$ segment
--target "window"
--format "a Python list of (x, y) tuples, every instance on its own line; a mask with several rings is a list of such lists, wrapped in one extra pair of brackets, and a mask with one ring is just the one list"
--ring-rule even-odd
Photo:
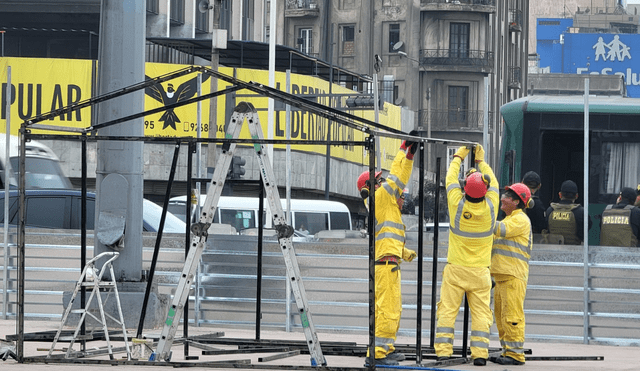
[(351, 56), (355, 55), (354, 41), (355, 37), (355, 26), (352, 25), (348, 26), (342, 26), (342, 55), (347, 56)]
[(469, 88), (465, 86), (449, 86), (448, 93), (448, 122), (449, 126), (454, 125), (454, 126), (459, 125), (466, 126), (468, 109), (468, 92)]
[(350, 217), (349, 213), (343, 212), (330, 212), (331, 230), (350, 230)]
[[(78, 197), (73, 197), (72, 202), (72, 216), (71, 224), (70, 228), (75, 229), (81, 229), (82, 203), (82, 199), (79, 195)], [(94, 230), (95, 216), (95, 199), (89, 199), (87, 196), (86, 230)]]
[(400, 41), (400, 25), (398, 24), (390, 24), (389, 27), (389, 52), (396, 52), (393, 48), (396, 43)]
[(249, 228), (255, 228), (257, 224), (255, 219), (255, 215), (254, 211), (250, 210), (226, 209), (221, 209), (220, 212), (221, 220), (221, 224), (228, 224), (234, 227), (238, 231)]
[(603, 186), (603, 193), (612, 194), (617, 194), (623, 186), (636, 185), (640, 176), (640, 143), (603, 142), (603, 147), (602, 149), (604, 169)]
[(253, 40), (254, 32), (254, 0), (243, 0), (242, 9), (242, 23), (243, 27), (242, 32), (242, 40)]
[(68, 229), (69, 211), (67, 207), (67, 197), (63, 196), (64, 197), (31, 197), (27, 199), (26, 211), (27, 219), (25, 224), (31, 227), (37, 227), (59, 229)]
[(230, 40), (232, 35), (231, 32), (232, 7), (231, 0), (222, 0), (220, 4), (220, 11), (219, 28), (227, 30), (227, 36)]
[(328, 214), (326, 213), (295, 212), (295, 229), (301, 231), (309, 231), (309, 234), (313, 235), (317, 233), (322, 230), (328, 230)]
[(300, 51), (307, 54), (313, 54), (313, 49), (312, 28), (301, 28), (299, 34), (298, 43)]
[(450, 23), (450, 39), (449, 44), (450, 54), (452, 58), (468, 58), (469, 50), (469, 36), (470, 24), (466, 23)]

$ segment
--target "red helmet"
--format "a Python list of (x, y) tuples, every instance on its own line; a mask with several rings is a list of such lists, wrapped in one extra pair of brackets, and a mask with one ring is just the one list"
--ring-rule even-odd
[[(369, 190), (370, 186), (369, 188), (370, 173), (369, 171), (365, 171), (358, 177), (357, 184), (358, 191), (363, 191), (361, 190), (365, 189)], [(375, 175), (376, 180), (380, 178), (382, 171), (377, 171)]]
[(505, 187), (505, 189), (509, 189), (518, 195), (518, 196), (523, 203), (524, 203), (525, 207), (529, 208), (532, 207), (531, 202), (531, 193), (529, 187), (522, 183), (515, 183), (510, 186)]
[(489, 178), (488, 176), (476, 171), (468, 175), (466, 179), (464, 189), (466, 194), (470, 197), (475, 198), (479, 198), (484, 197), (487, 191), (489, 184)]

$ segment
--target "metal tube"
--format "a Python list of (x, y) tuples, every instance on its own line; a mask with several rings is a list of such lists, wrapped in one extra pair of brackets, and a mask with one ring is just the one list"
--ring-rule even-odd
[[(189, 142), (187, 148), (187, 167), (186, 171), (188, 196), (186, 204), (190, 207), (191, 205), (192, 181), (193, 159), (193, 155), (195, 151), (195, 145), (193, 142)], [(189, 301), (188, 297), (184, 304), (183, 317), (183, 337), (188, 339), (188, 318), (189, 320), (188, 307)], [(185, 233), (185, 262), (188, 257), (188, 253), (190, 248), (190, 233)], [(185, 217), (186, 229), (190, 231), (190, 215), (188, 212)], [(163, 209), (163, 215), (165, 214), (166, 206), (168, 206), (168, 201), (170, 197), (170, 191), (165, 195), (165, 203)], [(185, 356), (189, 356), (189, 342), (184, 342), (184, 352)], [(179, 152), (180, 143), (178, 143), (176, 147)], [(175, 152), (174, 157), (178, 157), (178, 152)], [(167, 186), (168, 190), (170, 190), (170, 185)], [(172, 174), (176, 170), (172, 169)], [(197, 281), (197, 271), (195, 279)], [(198, 297), (197, 293), (195, 296)]]
[[(81, 254), (80, 267), (81, 271), (85, 267), (87, 258), (86, 230), (87, 208), (87, 201), (86, 197), (87, 189), (87, 153), (86, 134), (82, 134), (81, 151), (81, 174), (82, 178), (81, 183), (81, 191), (82, 195), (81, 204)], [(81, 299), (80, 303), (81, 309), (86, 309), (86, 287), (82, 286), (80, 291)], [(81, 335), (86, 335), (86, 322), (83, 320), (81, 328)], [(82, 351), (86, 351), (86, 345), (87, 341), (83, 338), (81, 345)], [(86, 282), (86, 274), (82, 279)]]
[[(258, 226), (257, 263), (256, 281), (257, 279), (256, 292), (256, 321), (255, 336), (256, 340), (260, 340), (261, 316), (261, 293), (262, 273), (263, 241), (264, 210), (264, 180), (261, 174), (260, 176), (259, 191)], [(287, 314), (287, 321), (289, 321), (290, 316)], [(287, 308), (289, 307), (289, 303), (287, 300)], [(290, 288), (287, 288), (287, 292), (289, 292)]]
[(425, 163), (424, 159), (425, 153), (425, 148), (424, 143), (419, 143), (419, 195), (418, 200), (419, 204), (418, 233), (418, 265), (417, 286), (416, 337), (416, 364), (421, 364), (422, 360), (422, 320), (423, 286), (423, 263), (424, 217), (424, 183)]
[[(25, 194), (26, 172), (26, 138), (27, 134), (21, 129), (20, 133), (19, 158), (20, 167), (18, 184), (19, 198), (19, 212), (17, 245), (18, 272), (17, 309), (18, 313), (17, 318), (18, 324), (17, 357), (19, 363), (22, 363), (24, 358), (24, 311), (25, 257), (25, 229), (26, 211)], [(11, 100), (9, 95), (8, 100)]]
[(436, 326), (436, 295), (437, 291), (438, 257), (438, 249), (439, 227), (438, 219), (439, 215), (440, 185), (441, 163), (441, 159), (439, 156), (436, 160), (436, 187), (435, 194), (434, 217), (433, 255), (432, 262), (431, 302), (430, 333), (430, 347), (434, 349)]
[[(167, 209), (176, 168), (180, 146), (179, 142), (175, 144), (174, 154), (165, 196), (163, 203), (163, 209), (160, 220), (159, 229), (157, 233), (154, 250), (148, 277), (147, 280), (147, 284), (143, 301), (136, 337), (141, 338), (142, 336), (143, 326), (152, 284), (155, 270), (158, 258), (164, 225), (166, 218)], [(185, 254), (187, 254), (189, 249), (189, 243), (185, 248)]]
[(589, 210), (589, 133), (590, 129), (589, 114), (589, 93), (590, 83), (589, 78), (585, 78), (584, 85), (584, 143), (583, 164), (584, 208), (583, 243), (584, 281), (583, 279), (584, 289), (584, 316), (583, 343), (588, 345), (590, 334), (590, 324), (589, 313), (591, 312), (589, 291), (590, 287), (589, 256), (589, 239), (588, 232)]
[[(8, 266), (9, 256), (8, 237), (9, 221), (7, 217), (9, 214), (9, 192), (10, 188), (9, 183), (9, 167), (4, 165), (4, 190), (5, 194), (4, 203), (4, 215), (5, 215), (3, 228), (4, 232), (4, 258), (3, 281), (3, 319), (7, 320), (8, 302)], [(11, 137), (10, 133), (11, 109), (11, 93), (12, 89), (11, 80), (11, 66), (7, 66), (7, 72), (6, 99), (5, 103), (6, 107), (6, 119), (5, 154), (5, 158), (8, 163), (10, 156), (10, 143)], [(4, 32), (2, 32), (2, 37), (4, 41)]]
[(369, 241), (369, 348), (369, 369), (372, 370), (375, 368), (375, 326), (376, 322), (375, 313), (375, 229), (375, 167), (376, 163), (375, 158), (376, 151), (375, 140), (374, 136), (368, 136), (369, 145), (368, 149), (370, 178), (370, 190), (368, 199), (369, 203), (368, 229)]

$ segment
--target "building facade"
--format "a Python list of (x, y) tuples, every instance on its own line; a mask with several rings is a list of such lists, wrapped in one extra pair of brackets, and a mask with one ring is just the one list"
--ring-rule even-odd
[[(390, 102), (408, 107), (416, 114), (416, 129), (425, 137), (486, 142), (492, 165), (498, 162), (496, 156), (500, 135), (499, 106), (523, 95), (526, 78), (528, 15), (529, 0), (301, 0), (279, 2), (285, 18), (284, 44), (360, 73), (372, 76), (377, 75), (382, 95)], [(428, 169), (434, 170), (435, 157), (449, 157), (455, 146), (431, 145), (428, 157)]]

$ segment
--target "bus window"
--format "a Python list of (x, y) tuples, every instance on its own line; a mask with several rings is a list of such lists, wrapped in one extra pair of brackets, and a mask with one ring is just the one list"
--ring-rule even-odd
[(350, 217), (349, 213), (343, 212), (330, 212), (330, 219), (331, 225), (330, 230), (350, 230)]
[(224, 209), (220, 209), (221, 224), (227, 224), (231, 225), (237, 229), (238, 231), (249, 228), (256, 228), (255, 213), (251, 210)]
[(329, 229), (328, 222), (328, 214), (326, 213), (294, 212), (294, 219), (296, 224), (295, 229), (300, 231), (304, 230), (310, 232), (307, 234), (315, 234), (320, 231)]

